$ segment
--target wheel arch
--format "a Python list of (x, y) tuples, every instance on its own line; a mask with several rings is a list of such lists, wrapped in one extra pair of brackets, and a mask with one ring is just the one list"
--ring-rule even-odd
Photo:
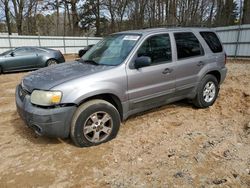
[(215, 76), (216, 80), (217, 79), (219, 86), (221, 82), (221, 75), (220, 71), (216, 70), (212, 70), (214, 69), (207, 71), (208, 72), (203, 72), (199, 74), (199, 78), (197, 83), (193, 90), (188, 97), (188, 99), (192, 99), (193, 100), (197, 95), (198, 86), (202, 80), (206, 75), (211, 75)]
[(212, 70), (214, 71), (210, 71), (205, 74), (207, 75), (209, 74), (215, 76), (219, 84), (220, 84), (221, 80), (221, 73), (217, 70)]
[(123, 111), (122, 104), (120, 100), (116, 95), (109, 93), (105, 93), (103, 94), (99, 94), (92, 96), (86, 98), (80, 101), (77, 105), (78, 106), (79, 106), (88, 101), (95, 99), (101, 99), (106, 101), (110, 103), (118, 110), (121, 120), (123, 119)]

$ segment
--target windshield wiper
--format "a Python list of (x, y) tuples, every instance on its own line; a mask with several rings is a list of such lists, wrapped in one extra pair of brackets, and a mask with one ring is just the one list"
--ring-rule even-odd
[(96, 65), (100, 65), (98, 63), (93, 60), (86, 60), (80, 59), (79, 61), (83, 63), (86, 63)]

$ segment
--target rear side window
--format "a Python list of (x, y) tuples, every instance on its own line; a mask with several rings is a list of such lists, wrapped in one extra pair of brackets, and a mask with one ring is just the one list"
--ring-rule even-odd
[(212, 52), (217, 53), (222, 52), (223, 50), (222, 46), (217, 36), (214, 32), (200, 32), (201, 35), (204, 39), (210, 48)]
[(203, 55), (204, 53), (203, 49), (199, 41), (193, 33), (189, 32), (184, 32), (186, 33), (175, 33), (174, 35), (176, 42), (178, 59), (188, 58), (191, 57)]
[(45, 51), (41, 49), (34, 49), (32, 50), (36, 53), (45, 53)]

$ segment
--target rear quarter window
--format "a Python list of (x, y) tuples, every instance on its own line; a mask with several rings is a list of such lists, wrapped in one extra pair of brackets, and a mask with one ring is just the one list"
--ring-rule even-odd
[(217, 36), (214, 32), (200, 32), (201, 35), (206, 42), (209, 47), (213, 53), (219, 53), (223, 51), (222, 45), (221, 45), (220, 41)]

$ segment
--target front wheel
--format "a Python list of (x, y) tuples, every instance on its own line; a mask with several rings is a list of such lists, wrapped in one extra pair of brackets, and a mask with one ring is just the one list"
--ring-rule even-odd
[(215, 101), (218, 95), (219, 89), (219, 85), (217, 80), (215, 76), (208, 74), (203, 78), (198, 87), (197, 94), (196, 98), (194, 99), (194, 103), (196, 107), (202, 108), (206, 108), (212, 105)]
[(96, 100), (92, 100), (85, 103), (79, 106), (73, 117), (71, 125), (71, 138), (75, 144), (80, 147), (92, 146), (101, 144), (115, 138), (119, 130), (120, 124), (120, 117), (119, 113), (115, 107), (111, 104), (106, 101), (97, 99)]

